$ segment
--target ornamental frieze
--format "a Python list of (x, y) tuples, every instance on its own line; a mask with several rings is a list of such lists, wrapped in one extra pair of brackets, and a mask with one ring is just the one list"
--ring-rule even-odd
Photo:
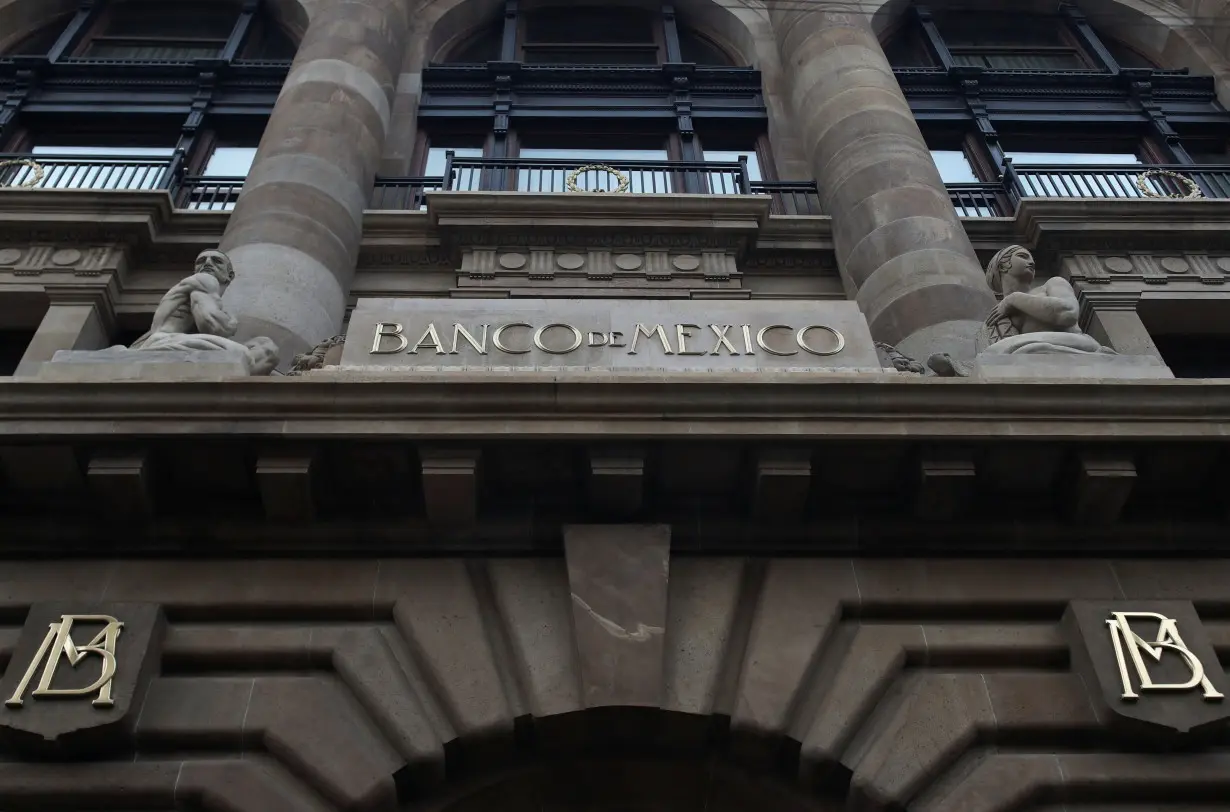
[(1223, 285), (1230, 274), (1230, 256), (1193, 253), (1175, 254), (1157, 254), (1127, 252), (1120, 254), (1076, 254), (1062, 258), (1065, 270), (1073, 281), (1094, 284), (1107, 284), (1121, 282), (1134, 282), (1149, 285), (1166, 285), (1172, 282), (1193, 282), (1209, 285)]
[(92, 246), (82, 247), (48, 244), (10, 245), (0, 245), (0, 272), (8, 272), (18, 276), (37, 276), (47, 272), (61, 273), (70, 272), (77, 276), (95, 276), (118, 269), (123, 253), (117, 246)]

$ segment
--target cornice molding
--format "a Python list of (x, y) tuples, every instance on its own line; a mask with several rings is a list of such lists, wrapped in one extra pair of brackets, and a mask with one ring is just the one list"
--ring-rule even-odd
[(710, 376), (624, 375), (580, 371), (572, 373), (427, 373), (396, 376), (325, 370), (295, 379), (244, 379), (204, 382), (51, 383), (28, 379), (0, 379), (0, 438), (49, 441), (58, 438), (234, 434), (310, 438), (353, 438), (400, 435), (424, 438), (497, 438), (549, 436), (555, 439), (705, 437), (729, 440), (787, 437), (793, 441), (850, 438), (960, 438), (964, 441), (1041, 439), (1099, 441), (1107, 440), (1230, 439), (1230, 381), (1109, 381), (993, 383), (893, 375), (714, 374)]

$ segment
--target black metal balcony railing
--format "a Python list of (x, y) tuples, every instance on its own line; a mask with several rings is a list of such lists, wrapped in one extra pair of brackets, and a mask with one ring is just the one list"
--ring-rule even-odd
[(179, 156), (36, 155), (0, 154), (0, 187), (16, 187), (36, 189), (143, 190), (151, 190), (172, 188)]
[(175, 195), (176, 208), (200, 211), (232, 211), (235, 205), (246, 179), (241, 177), (185, 176), (181, 181)]
[(1018, 197), (1069, 197), (1107, 199), (1196, 198), (1230, 199), (1230, 166), (1164, 165), (1014, 165), (1009, 163), (1007, 178)]
[(426, 192), (437, 191), (444, 189), (444, 177), (420, 177), (398, 178), (384, 177), (377, 179), (369, 204), (370, 209), (383, 211), (420, 210), (426, 207)]
[(951, 202), (959, 217), (995, 217), (1011, 213), (1013, 207), (1006, 187), (1001, 183), (951, 183), (946, 185)]
[(785, 215), (820, 215), (822, 212), (816, 182), (812, 181), (758, 181), (751, 184), (752, 194), (768, 194), (771, 199), (770, 211), (774, 214)]
[[(751, 181), (745, 162), (619, 161), (578, 166), (576, 160), (451, 158), (440, 177), (377, 178), (369, 206), (376, 210), (423, 210), (428, 192), (441, 190), (464, 191), (489, 190), (558, 193), (573, 191), (625, 192), (643, 194), (764, 194), (771, 198), (770, 212), (781, 215), (821, 215), (816, 183), (809, 181)], [(1131, 199), (1168, 198), (1230, 199), (1230, 165), (1016, 165), (1009, 162), (1002, 182), (947, 184), (950, 200), (961, 217), (1012, 216), (1020, 200), (1030, 198)], [(114, 190), (170, 190), (179, 209), (203, 211), (230, 211), (238, 200), (245, 178), (184, 175), (182, 154), (144, 156), (0, 154), (0, 188)]]
[(576, 160), (554, 159), (511, 159), (465, 158), (450, 156), (445, 169), (445, 189), (451, 191), (516, 191), (537, 193), (590, 192), (627, 192), (637, 194), (699, 193), (704, 194), (751, 194), (750, 180), (745, 162), (637, 161), (617, 161), (596, 158), (591, 164), (579, 165)]

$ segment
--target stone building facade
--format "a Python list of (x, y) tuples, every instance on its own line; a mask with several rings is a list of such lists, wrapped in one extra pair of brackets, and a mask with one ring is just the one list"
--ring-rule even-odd
[(556, 4), (542, 0), (0, 0), (0, 810), (419, 811), (1195, 812), (1230, 809), (1230, 558), (1230, 448), (1230, 11), (1212, 0), (1083, 0), (1079, 5), (733, 0)]

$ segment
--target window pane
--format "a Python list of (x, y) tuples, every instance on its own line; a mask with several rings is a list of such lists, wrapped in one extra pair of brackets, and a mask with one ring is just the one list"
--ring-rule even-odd
[(572, 8), (562, 6), (545, 9), (526, 16), (526, 43), (552, 43), (565, 44), (588, 43), (654, 43), (653, 18), (635, 9), (617, 9), (593, 7), (583, 8)]
[(522, 148), (520, 152), (520, 157), (529, 159), (550, 158), (573, 160), (585, 163), (598, 163), (616, 161), (666, 161), (669, 155), (665, 149), (600, 149), (554, 148)]
[(763, 180), (757, 154), (750, 151), (736, 151), (704, 150), (705, 161), (726, 162), (734, 163), (739, 161), (740, 157), (746, 156), (747, 160), (749, 180), (754, 183)]
[(964, 152), (959, 150), (930, 150), (933, 160), (940, 173), (942, 180), (946, 183), (976, 183), (981, 181), (974, 172)]
[(186, 3), (181, 0), (170, 2), (166, 0), (129, 0), (112, 4), (106, 21), (104, 33), (109, 36), (144, 37), (175, 39), (186, 38), (227, 39), (239, 17), (238, 4), (219, 2), (206, 2)]
[(680, 34), (680, 48), (683, 61), (695, 63), (699, 65), (725, 66), (732, 64), (731, 59), (717, 46), (704, 37), (684, 29)]
[(174, 147), (128, 147), (106, 146), (66, 146), (40, 145), (32, 149), (33, 155), (78, 156), (119, 157), (131, 157), (135, 156), (146, 157), (152, 156), (169, 157), (174, 153)]
[(209, 177), (246, 177), (256, 155), (257, 147), (218, 147), (214, 151), (207, 163), (202, 174)]
[(1133, 153), (1107, 153), (1044, 151), (1046, 152), (1009, 152), (1005, 154), (1015, 163), (1024, 165), (1035, 164), (1066, 165), (1140, 165), (1142, 161)]
[(96, 40), (91, 42), (83, 54), (84, 58), (99, 59), (153, 60), (181, 61), (212, 58), (219, 55), (223, 47), (222, 40), (216, 44), (198, 43), (135, 41)]
[(997, 53), (973, 51), (962, 51), (954, 49), (952, 55), (954, 64), (961, 66), (977, 66), (995, 70), (1047, 70), (1060, 71), (1088, 69), (1088, 64), (1074, 51), (1063, 51), (1057, 50), (1041, 52), (1018, 51)]
[(525, 62), (539, 64), (629, 65), (657, 65), (659, 54), (656, 46), (555, 46), (527, 45), (524, 49)]
[(451, 151), (459, 158), (483, 158), (483, 149), (476, 147), (431, 147), (429, 149), (423, 173), (423, 177), (443, 177), (447, 160), (446, 152)]
[(1063, 45), (1062, 34), (1065, 24), (1062, 18), (1050, 16), (1033, 16), (1025, 14), (998, 14), (994, 13), (974, 14), (960, 14), (946, 15), (940, 20), (939, 29), (949, 47), (1008, 46), (1026, 47), (1031, 46), (1059, 46)]

